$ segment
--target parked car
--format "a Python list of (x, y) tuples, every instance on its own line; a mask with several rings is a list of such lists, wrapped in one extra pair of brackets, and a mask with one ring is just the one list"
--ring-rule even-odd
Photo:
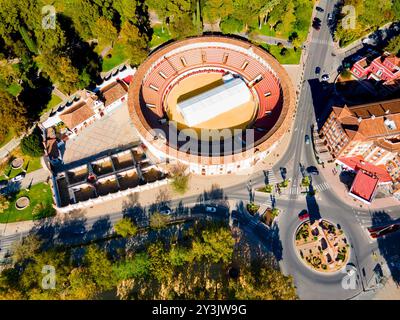
[(324, 9), (318, 6), (317, 5), (316, 10), (319, 12), (324, 12)]
[(330, 23), (333, 19), (333, 17), (331, 13), (328, 13), (328, 14), (327, 18)]
[(330, 78), (328, 74), (324, 74), (321, 78), (322, 81), (329, 81)]
[(316, 16), (313, 20), (313, 21), (312, 25), (314, 29), (319, 30), (320, 30), (321, 24), (321, 20), (318, 18)]
[(216, 208), (217, 207), (210, 206), (206, 206), (205, 208), (206, 212), (215, 213), (217, 211)]
[(316, 75), (320, 74), (321, 68), (320, 67), (316, 67), (315, 72), (315, 74), (318, 74)]
[(170, 215), (172, 214), (172, 212), (168, 207), (164, 207), (159, 210), (159, 211), (161, 214)]
[(314, 166), (310, 166), (307, 168), (307, 172), (310, 174), (315, 175), (319, 175), (319, 173), (318, 169)]
[(310, 144), (310, 137), (307, 135), (305, 135), (305, 142), (307, 145)]
[(12, 183), (21, 181), (25, 178), (26, 174), (23, 172), (19, 174), (14, 177), (15, 178), (10, 179), (10, 183), (11, 181)]
[(310, 218), (310, 216), (307, 210), (304, 210), (300, 212), (298, 216), (301, 221), (305, 220)]

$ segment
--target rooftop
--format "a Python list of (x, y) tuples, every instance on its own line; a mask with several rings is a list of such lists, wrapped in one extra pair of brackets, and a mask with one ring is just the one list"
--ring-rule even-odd
[(360, 198), (369, 203), (371, 202), (373, 196), (378, 184), (379, 180), (378, 178), (374, 177), (371, 176), (361, 170), (359, 170), (353, 182), (352, 186), (350, 190), (350, 194), (354, 195)]
[(360, 170), (368, 173), (372, 176), (376, 177), (378, 179), (379, 183), (391, 182), (392, 180), (389, 174), (383, 165), (381, 166), (377, 166), (365, 161), (362, 157), (343, 157), (336, 160), (341, 163), (347, 167), (355, 171), (360, 171)]
[(60, 118), (64, 123), (67, 127), (71, 129), (75, 127), (91, 117), (95, 114), (93, 110), (86, 102), (82, 101), (75, 106), (71, 109), (67, 110), (66, 112), (60, 115)]

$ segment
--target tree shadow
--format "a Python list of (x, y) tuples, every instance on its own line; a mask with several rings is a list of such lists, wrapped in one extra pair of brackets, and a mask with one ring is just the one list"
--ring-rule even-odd
[(197, 202), (202, 203), (204, 203), (210, 201), (214, 203), (216, 203), (225, 204), (228, 199), (227, 195), (225, 195), (224, 191), (219, 185), (215, 184), (214, 183), (209, 191), (205, 191), (197, 198)]
[(321, 216), (318, 204), (315, 197), (315, 190), (311, 181), (309, 188), (308, 187), (308, 192), (306, 197), (307, 209), (310, 216), (310, 221), (311, 225), (315, 221), (321, 219)]
[[(377, 238), (378, 247), (380, 254), (385, 260), (393, 279), (397, 286), (400, 286), (400, 245), (399, 247), (400, 239), (400, 233), (398, 230), (397, 232), (389, 233), (383, 236)], [(400, 223), (400, 219), (393, 219), (384, 211), (376, 211), (372, 213), (372, 224), (371, 228), (382, 227)]]

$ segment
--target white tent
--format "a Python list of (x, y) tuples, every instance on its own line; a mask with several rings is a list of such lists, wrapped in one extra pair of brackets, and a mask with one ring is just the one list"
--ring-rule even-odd
[(177, 104), (177, 109), (182, 115), (187, 125), (191, 127), (209, 120), (221, 114), (236, 108), (251, 100), (251, 93), (244, 81), (238, 78), (234, 78), (217, 87), (181, 102)]

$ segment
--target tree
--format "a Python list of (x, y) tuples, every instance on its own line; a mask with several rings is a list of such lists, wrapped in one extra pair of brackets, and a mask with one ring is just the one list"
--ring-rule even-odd
[(173, 166), (172, 166), (170, 170), (171, 176), (172, 181), (171, 182), (173, 189), (178, 193), (183, 194), (188, 190), (189, 186), (189, 179), (190, 177), (186, 172), (187, 167), (179, 163)]
[(397, 36), (392, 38), (389, 42), (385, 50), (390, 52), (398, 56), (400, 56), (400, 35)]
[(77, 89), (77, 84), (79, 80), (79, 76), (78, 69), (73, 66), (71, 60), (68, 56), (64, 55), (57, 55), (53, 53), (44, 53), (37, 57), (36, 60), (42, 69), (49, 77), (52, 82), (58, 85), (61, 90), (66, 92), (69, 94)]
[(96, 284), (98, 291), (103, 291), (111, 289), (113, 285), (114, 281), (112, 270), (112, 265), (110, 261), (107, 256), (106, 252), (97, 247), (93, 245), (87, 249), (84, 260), (88, 273), (88, 277)]
[(21, 141), (21, 150), (23, 154), (28, 155), (34, 157), (39, 157), (44, 154), (43, 153), (43, 148), (42, 139), (38, 131), (34, 130), (30, 135), (24, 137)]
[(114, 225), (114, 229), (117, 234), (125, 238), (126, 237), (131, 237), (136, 235), (137, 233), (137, 226), (133, 223), (131, 219), (127, 218), (124, 218), (120, 220)]
[(136, 12), (137, 6), (138, 5), (136, 1), (128, 0), (115, 0), (113, 3), (114, 8), (116, 9), (120, 16), (123, 23), (127, 21), (134, 24), (137, 22)]
[(86, 300), (93, 299), (97, 292), (97, 287), (95, 283), (89, 278), (87, 270), (84, 268), (81, 267), (72, 269), (68, 277), (69, 285), (66, 297), (67, 299), (71, 299)]
[(153, 229), (161, 229), (165, 227), (168, 223), (170, 221), (170, 217), (164, 214), (162, 214), (158, 212), (155, 212), (151, 215), (150, 220), (150, 227)]
[(12, 248), (13, 256), (12, 254), (12, 259), (14, 263), (17, 263), (34, 258), (39, 251), (41, 247), (43, 242), (35, 235), (30, 234), (24, 238), (23, 238), (21, 242), (19, 241), (13, 243)]
[(125, 260), (120, 262), (113, 266), (113, 271), (116, 277), (119, 281), (128, 279), (133, 278), (146, 278), (150, 273), (150, 269), (151, 263), (148, 254), (144, 252), (136, 253), (133, 258), (128, 258)]
[(227, 34), (231, 34), (239, 32), (241, 32), (243, 28), (243, 23), (240, 21), (232, 17), (228, 17), (225, 19), (221, 21), (220, 27), (223, 33)]
[(205, 229), (202, 233), (201, 241), (197, 240), (193, 242), (193, 253), (196, 259), (201, 259), (203, 256), (208, 261), (212, 263), (219, 263), (228, 264), (232, 259), (234, 240), (229, 229), (224, 228)]
[(8, 200), (4, 195), (0, 194), (0, 213), (2, 213), (9, 208), (9, 204), (10, 204)]
[(116, 39), (118, 34), (117, 29), (113, 26), (112, 21), (111, 21), (104, 17), (102, 17), (97, 20), (95, 25), (94, 28), (94, 33), (99, 41), (99, 42), (104, 44), (104, 45), (112, 43)]
[(21, 103), (16, 100), (12, 95), (7, 92), (0, 90), (0, 124), (0, 138), (8, 132), (9, 128), (14, 128), (19, 134), (26, 129), (28, 124), (26, 110)]
[(235, 299), (246, 300), (293, 300), (297, 299), (295, 288), (292, 277), (284, 276), (281, 272), (270, 267), (262, 267), (255, 275), (249, 267), (242, 266), (241, 269), (240, 281), (235, 282), (231, 282), (231, 289), (233, 289)]
[(203, 10), (203, 14), (206, 19), (211, 23), (214, 23), (219, 19), (227, 17), (232, 13), (234, 9), (233, 6), (233, 1), (231, 0), (206, 0), (204, 4)]
[(122, 43), (126, 44), (127, 48), (127, 54), (129, 57), (131, 64), (138, 65), (147, 57), (148, 38), (145, 34), (141, 34), (138, 28), (134, 25), (129, 22), (124, 22), (120, 34)]

